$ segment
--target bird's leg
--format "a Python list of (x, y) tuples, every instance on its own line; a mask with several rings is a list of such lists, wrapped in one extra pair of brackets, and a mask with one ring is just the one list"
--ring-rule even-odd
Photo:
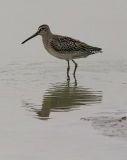
[(74, 74), (74, 78), (75, 82), (74, 80), (74, 85), (77, 86), (77, 80), (75, 75)]
[(73, 74), (75, 78), (75, 76), (76, 70), (78, 65), (77, 64), (73, 59), (72, 61), (75, 65), (74, 71)]
[(70, 67), (69, 60), (67, 60), (68, 64), (67, 71), (67, 79), (69, 82), (70, 78), (69, 73)]

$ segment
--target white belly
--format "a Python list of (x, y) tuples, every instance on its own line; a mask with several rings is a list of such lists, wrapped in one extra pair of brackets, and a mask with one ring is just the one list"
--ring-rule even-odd
[(50, 54), (55, 57), (60, 59), (69, 60), (80, 58), (87, 57), (88, 55), (84, 53), (73, 52), (69, 53), (67, 52), (63, 53), (59, 53), (51, 50), (47, 50), (49, 54)]
[(51, 48), (47, 48), (45, 49), (49, 52), (48, 53), (57, 58), (66, 60), (73, 59), (72, 56), (72, 54), (66, 53), (60, 53), (55, 51), (55, 50)]

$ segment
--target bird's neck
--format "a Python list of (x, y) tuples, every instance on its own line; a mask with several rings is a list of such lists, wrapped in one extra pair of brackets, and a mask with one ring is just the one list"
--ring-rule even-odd
[(49, 42), (49, 41), (52, 37), (52, 33), (50, 32), (48, 33), (46, 33), (46, 34), (42, 36), (42, 40), (45, 48), (47, 49)]

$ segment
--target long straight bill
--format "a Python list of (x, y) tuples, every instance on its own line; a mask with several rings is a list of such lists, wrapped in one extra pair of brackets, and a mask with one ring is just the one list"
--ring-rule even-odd
[(21, 44), (23, 44), (29, 40), (37, 36), (38, 34), (38, 32), (37, 32), (22, 42)]

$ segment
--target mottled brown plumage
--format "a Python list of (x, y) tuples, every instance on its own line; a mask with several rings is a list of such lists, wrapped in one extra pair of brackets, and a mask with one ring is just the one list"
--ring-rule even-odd
[(52, 55), (58, 58), (66, 60), (68, 62), (67, 75), (69, 79), (69, 71), (70, 67), (69, 64), (69, 60), (72, 60), (75, 65), (74, 74), (75, 76), (75, 73), (77, 66), (76, 62), (73, 59), (86, 57), (93, 54), (97, 53), (102, 52), (102, 49), (100, 48), (91, 46), (85, 43), (75, 39), (69, 37), (58, 35), (53, 34), (50, 30), (49, 26), (47, 25), (41, 25), (38, 29), (38, 31), (33, 35), (24, 41), (23, 40), (22, 44), (34, 37), (38, 35), (41, 35), (42, 37), (43, 43), (46, 50)]
[(51, 42), (51, 46), (55, 49), (54, 50), (60, 53), (64, 53), (79, 52), (83, 52), (89, 55), (89, 54), (93, 54), (97, 52), (101, 52), (101, 48), (95, 47), (91, 47), (93, 46), (87, 45), (88, 44), (82, 42), (78, 40), (73, 39), (69, 37), (57, 35), (53, 35)]

